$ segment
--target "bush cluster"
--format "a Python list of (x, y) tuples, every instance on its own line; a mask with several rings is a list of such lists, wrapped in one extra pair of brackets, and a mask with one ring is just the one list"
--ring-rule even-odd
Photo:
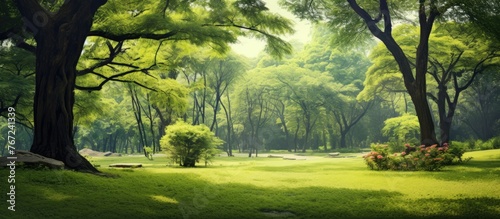
[(196, 163), (198, 163), (201, 158), (205, 163), (206, 166), (214, 156), (219, 153), (216, 147), (222, 144), (224, 142), (216, 137), (212, 131), (206, 126), (202, 124), (200, 125), (192, 125), (182, 121), (177, 121), (176, 123), (167, 127), (165, 136), (161, 137), (160, 144), (164, 152), (171, 158), (174, 163), (178, 163), (180, 166), (187, 167), (194, 167)]
[(459, 146), (467, 149), (468, 150), (483, 150), (496, 149), (500, 149), (500, 135), (499, 137), (495, 137), (487, 140), (485, 141), (479, 139), (475, 140), (471, 140), (464, 142), (454, 141), (450, 142), (455, 146)]
[[(425, 145), (417, 146), (413, 147), (408, 144), (405, 145), (406, 149), (405, 151), (398, 153), (392, 153), (387, 145), (371, 145), (372, 151), (364, 156), (363, 157), (369, 168), (373, 170), (397, 170), (416, 171), (421, 170), (432, 171), (439, 170), (444, 166), (459, 162), (463, 162), (462, 157), (463, 153), (465, 153), (465, 149), (456, 147), (450, 147), (445, 142), (442, 146), (434, 145), (426, 147)], [(467, 161), (471, 159), (472, 158), (468, 158)]]

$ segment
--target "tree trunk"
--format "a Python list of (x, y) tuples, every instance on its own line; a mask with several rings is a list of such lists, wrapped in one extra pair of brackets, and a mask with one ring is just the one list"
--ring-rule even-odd
[(224, 102), (221, 102), (221, 106), (225, 112), (227, 124), (227, 133), (226, 137), (227, 151), (226, 151), (228, 156), (233, 156), (232, 153), (232, 141), (231, 137), (232, 129), (232, 121), (230, 113), (230, 102), (229, 95), (227, 92), (227, 96), (229, 111), (226, 107), (223, 103)]
[(340, 142), (340, 148), (347, 148), (346, 139), (347, 131), (343, 131), (342, 133), (341, 131)]
[(31, 152), (47, 157), (59, 160), (65, 163), (66, 168), (87, 172), (100, 172), (77, 152), (72, 136), (73, 124), (73, 107), (75, 99), (74, 93), (76, 74), (76, 67), (86, 38), (92, 24), (92, 19), (98, 8), (107, 1), (102, 0), (84, 1), (66, 1), (55, 15), (49, 14), (39, 5), (38, 1), (19, 0), (15, 2), (21, 13), (28, 21), (38, 14), (38, 18), (35, 23), (40, 25), (34, 33), (37, 45), (36, 50), (36, 83), (34, 101), (34, 137)]

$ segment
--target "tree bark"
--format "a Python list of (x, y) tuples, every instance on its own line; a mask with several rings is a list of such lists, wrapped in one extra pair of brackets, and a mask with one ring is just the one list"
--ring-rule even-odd
[(59, 160), (65, 163), (66, 168), (87, 172), (100, 172), (93, 165), (79, 154), (76, 149), (72, 135), (73, 125), (73, 107), (75, 99), (74, 93), (76, 74), (76, 67), (85, 41), (93, 22), (93, 17), (98, 8), (107, 2), (105, 0), (71, 1), (66, 1), (56, 14), (49, 13), (35, 0), (17, 0), (15, 3), (21, 14), (25, 19), (26, 25), (31, 26), (37, 44), (36, 51), (36, 81), (34, 101), (34, 137), (31, 152), (47, 157)]

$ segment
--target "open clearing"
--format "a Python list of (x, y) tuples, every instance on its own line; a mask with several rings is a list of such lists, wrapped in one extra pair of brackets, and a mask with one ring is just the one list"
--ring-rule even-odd
[[(286, 160), (278, 158), (217, 157), (210, 167), (182, 168), (170, 165), (166, 157), (160, 155), (150, 162), (146, 157), (131, 156), (90, 158), (91, 162), (100, 166), (100, 170), (116, 177), (102, 177), (69, 171), (33, 170), (18, 168), (16, 172), (16, 212), (7, 211), (8, 203), (3, 201), (0, 218), (198, 218), (496, 218), (500, 213), (500, 149), (465, 153), (465, 157), (471, 156), (475, 158), (464, 165), (447, 167), (438, 172), (418, 172), (370, 171), (359, 157), (353, 158), (327, 158), (323, 156), (306, 156), (304, 160)], [(109, 168), (111, 163), (141, 163), (144, 167), (131, 169)], [(3, 181), (7, 180), (8, 172), (4, 168), (0, 173)], [(3, 182), (0, 188), (4, 195), (9, 190)]]

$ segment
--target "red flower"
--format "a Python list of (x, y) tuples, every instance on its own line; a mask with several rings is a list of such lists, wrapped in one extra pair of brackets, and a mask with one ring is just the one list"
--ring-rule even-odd
[(382, 155), (378, 155), (377, 158), (379, 159), (383, 159), (383, 156)]

